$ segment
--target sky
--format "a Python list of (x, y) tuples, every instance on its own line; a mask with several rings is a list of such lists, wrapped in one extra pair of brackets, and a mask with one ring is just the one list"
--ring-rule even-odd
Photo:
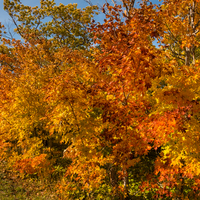
[[(10, 26), (11, 28), (9, 29), (13, 30), (15, 28), (9, 16), (3, 8), (3, 4), (4, 0), (0, 0), (0, 22), (6, 26), (6, 27)], [(55, 0), (55, 2), (58, 6), (61, 3), (65, 5), (72, 3), (76, 3), (78, 4), (78, 8), (83, 8), (87, 6), (88, 6), (88, 2), (87, 4), (86, 1), (82, 0)], [(40, 0), (21, 0), (22, 3), (26, 5), (33, 6), (39, 6), (40, 4)], [(92, 5), (100, 5), (102, 6), (105, 2), (105, 0), (92, 0), (90, 1), (94, 4)], [(103, 22), (104, 16), (105, 15), (101, 14), (95, 17), (95, 21), (99, 22)], [(159, 0), (152, 0), (150, 1), (154, 4), (160, 4)], [(138, 4), (137, 2), (141, 0), (136, 0), (136, 8)], [(120, 2), (120, 0), (116, 0), (119, 2)], [(110, 0), (108, 0), (109, 3)]]

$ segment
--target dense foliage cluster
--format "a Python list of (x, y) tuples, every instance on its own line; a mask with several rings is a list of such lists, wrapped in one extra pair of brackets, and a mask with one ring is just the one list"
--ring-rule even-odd
[(32, 7), (23, 5), (19, 0), (4, 0), (4, 9), (8, 12), (16, 27), (15, 31), (21, 36), (21, 40), (8, 39), (5, 26), (0, 25), (0, 161), (6, 163), (8, 168), (14, 173), (20, 173), (22, 177), (34, 177), (51, 181), (57, 181), (57, 189), (64, 199), (114, 199), (200, 199), (200, 193), (200, 52), (200, 0), (164, 0), (161, 5), (153, 5), (148, 1), (142, 1), (139, 8), (134, 8), (134, 0), (122, 0), (122, 4), (106, 4), (101, 8), (105, 16), (104, 24), (96, 23), (93, 19), (98, 10), (98, 6), (89, 6), (84, 9), (78, 9), (76, 4), (62, 5), (57, 6), (53, 0), (41, 0), (41, 7)]

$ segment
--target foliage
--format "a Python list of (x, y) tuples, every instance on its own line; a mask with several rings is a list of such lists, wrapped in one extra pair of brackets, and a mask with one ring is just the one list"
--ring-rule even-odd
[(98, 6), (89, 6), (81, 10), (77, 8), (77, 4), (71, 4), (65, 5), (61, 4), (57, 6), (53, 0), (44, 0), (40, 1), (40, 7), (37, 6), (33, 7), (27, 6), (22, 4), (20, 0), (15, 1), (9, 0), (4, 0), (4, 8), (10, 16), (16, 27), (15, 31), (24, 39), (33, 39), (46, 38), (54, 42), (54, 45), (50, 48), (54, 47), (55, 48), (67, 46), (73, 49), (80, 49), (87, 48), (91, 43), (91, 37), (92, 35), (87, 32), (87, 28), (91, 22), (94, 14), (99, 14), (94, 10), (97, 10)]
[[(124, 8), (116, 4), (112, 6), (107, 3), (102, 9), (106, 18), (103, 24), (96, 23), (91, 20), (94, 7), (88, 7), (84, 10), (77, 9), (76, 5), (62, 5), (56, 6), (53, 1), (41, 1), (41, 8), (32, 8), (25, 6), (18, 1), (4, 1), (6, 9), (16, 24), (18, 33), (23, 37), (24, 41), (8, 40), (2, 37), (2, 42), (0, 54), (1, 65), (0, 72), (0, 99), (0, 150), (1, 159), (6, 161), (9, 168), (13, 173), (19, 172), (22, 177), (35, 177), (47, 181), (57, 181), (57, 190), (64, 199), (198, 199), (200, 183), (199, 148), (199, 107), (200, 95), (199, 86), (200, 82), (199, 71), (199, 14), (200, 2), (193, 0), (165, 0), (160, 7), (144, 1), (140, 8), (133, 8), (134, 1), (123, 1)], [(45, 23), (41, 21), (47, 16), (51, 16), (53, 20)], [(156, 39), (161, 44), (160, 49), (153, 44)], [(90, 43), (92, 35), (94, 43)]]

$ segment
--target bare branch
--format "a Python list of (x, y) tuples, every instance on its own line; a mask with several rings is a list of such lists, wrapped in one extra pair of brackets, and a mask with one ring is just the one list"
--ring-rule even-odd
[(92, 2), (90, 1), (92, 0), (83, 0), (91, 6), (93, 6)]

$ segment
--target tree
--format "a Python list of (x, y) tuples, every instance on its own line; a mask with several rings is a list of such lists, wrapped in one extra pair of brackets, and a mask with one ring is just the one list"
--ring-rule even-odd
[(199, 59), (198, 47), (199, 29), (199, 1), (182, 1), (178, 2), (174, 1), (164, 1), (163, 5), (160, 8), (160, 13), (162, 13), (163, 18), (163, 26), (165, 33), (161, 41), (168, 46), (168, 48), (174, 57), (182, 62), (185, 62), (185, 65), (195, 64), (196, 59)]
[[(36, 7), (32, 7), (24, 5), (19, 0), (15, 1), (9, 0), (4, 0), (4, 8), (10, 16), (12, 20), (16, 27), (15, 31), (24, 39), (28, 40), (33, 38), (37, 39), (42, 38), (50, 39), (54, 44), (55, 48), (67, 46), (73, 49), (81, 49), (88, 48), (91, 43), (91, 39), (92, 35), (88, 33), (87, 28), (91, 22), (94, 14), (99, 14), (94, 10), (97, 10), (98, 6), (88, 6), (82, 10), (77, 8), (77, 4), (71, 4), (65, 5), (61, 4), (57, 7), (54, 0), (42, 0), (40, 3), (40, 8)], [(45, 22), (47, 18), (48, 22)]]
[[(85, 33), (87, 25), (89, 25), (93, 12), (97, 7), (87, 7), (84, 11), (77, 9), (77, 4), (65, 6), (64, 5), (56, 6), (53, 1), (42, 1), (40, 10), (38, 7), (33, 8), (22, 5), (19, 0), (15, 2), (9, 1), (4, 1), (5, 6), (17, 28), (16, 30), (25, 41), (7, 40), (3, 37), (1, 48), (1, 81), (2, 85), (1, 90), (1, 125), (2, 159), (6, 159), (11, 167), (13, 166), (22, 172), (31, 173), (46, 171), (50, 174), (49, 170), (38, 167), (41, 163), (35, 164), (35, 160), (39, 159), (40, 155), (47, 167), (52, 170), (52, 163), (56, 168), (56, 165), (65, 165), (70, 162), (65, 162), (61, 157), (63, 149), (67, 147), (70, 142), (66, 141), (59, 133), (55, 136), (49, 127), (50, 122), (47, 117), (54, 107), (50, 106), (45, 99), (47, 87), (52, 80), (74, 65), (73, 54), (74, 49), (88, 49), (91, 39), (91, 34)], [(42, 20), (49, 15), (53, 17), (53, 22), (48, 22), (45, 24)], [(63, 49), (66, 54), (62, 54), (61, 59), (59, 54)], [(89, 55), (85, 50), (84, 57)], [(72, 77), (80, 80), (81, 77)], [(68, 124), (70, 128), (74, 124)], [(53, 29), (59, 30), (54, 33)], [(67, 54), (69, 59), (64, 58)], [(69, 32), (64, 31), (69, 28)], [(59, 17), (60, 21), (56, 21)]]

